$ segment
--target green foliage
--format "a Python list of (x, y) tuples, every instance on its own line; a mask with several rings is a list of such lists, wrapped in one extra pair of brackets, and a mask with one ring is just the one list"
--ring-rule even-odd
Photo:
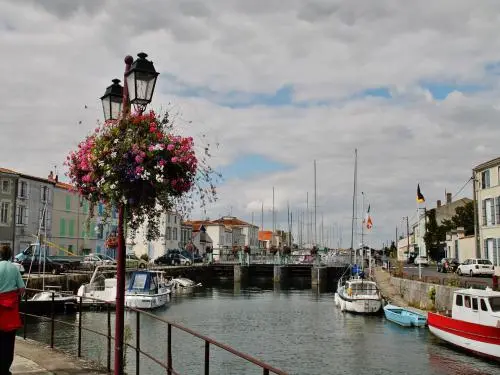
[(474, 234), (474, 206), (473, 202), (468, 202), (465, 206), (457, 207), (455, 215), (449, 220), (444, 220), (441, 225), (447, 228), (447, 231), (454, 229), (458, 227), (463, 227), (465, 231), (466, 236)]
[(390, 257), (397, 258), (397, 248), (394, 241), (392, 241), (389, 250)]

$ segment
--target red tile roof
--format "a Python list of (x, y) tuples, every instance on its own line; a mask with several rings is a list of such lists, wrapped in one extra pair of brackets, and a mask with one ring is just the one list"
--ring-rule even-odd
[(258, 236), (259, 241), (271, 241), (272, 237), (272, 231), (259, 231)]
[(222, 218), (212, 221), (212, 223), (218, 223), (223, 224), (226, 226), (245, 226), (252, 225), (235, 217), (222, 217)]

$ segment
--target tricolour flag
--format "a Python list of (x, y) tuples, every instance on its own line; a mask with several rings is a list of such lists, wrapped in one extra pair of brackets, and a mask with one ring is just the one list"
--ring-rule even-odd
[(417, 196), (416, 198), (418, 203), (422, 203), (425, 202), (425, 199), (422, 193), (421, 194), (419, 183), (417, 186)]
[(371, 229), (373, 225), (372, 219), (370, 213), (370, 205), (369, 205), (366, 213), (366, 217), (365, 217), (364, 221), (366, 224), (367, 229)]

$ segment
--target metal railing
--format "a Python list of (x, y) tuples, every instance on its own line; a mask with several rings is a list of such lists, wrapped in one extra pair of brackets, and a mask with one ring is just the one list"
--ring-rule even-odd
[[(287, 373), (253, 357), (243, 353), (229, 346), (177, 323), (171, 322), (148, 312), (134, 308), (126, 307), (126, 310), (135, 314), (136, 325), (135, 326), (135, 345), (128, 343), (124, 344), (135, 352), (135, 374), (139, 375), (140, 371), (141, 357), (145, 357), (152, 361), (165, 370), (168, 375), (181, 375), (174, 368), (174, 359), (172, 353), (172, 328), (179, 330), (192, 336), (204, 342), (204, 355), (203, 366), (204, 370), (203, 374), (208, 375), (210, 372), (211, 347), (217, 347), (251, 364), (261, 368), (262, 374), (267, 375), (272, 374), (287, 375)], [(107, 355), (106, 368), (109, 373), (112, 369), (111, 365), (112, 343), (114, 337), (112, 334), (111, 313), (114, 309), (114, 304), (90, 297), (75, 296), (75, 302), (77, 307), (78, 323), (71, 323), (60, 319), (56, 319), (55, 298), (55, 292), (52, 292), (52, 298), (50, 302), (50, 311), (48, 311), (48, 316), (42, 314), (38, 315), (25, 312), (20, 313), (24, 317), (23, 332), (23, 339), (27, 338), (28, 330), (27, 317), (34, 318), (50, 322), (50, 347), (55, 348), (55, 323), (77, 328), (77, 357), (82, 357), (82, 339), (84, 331), (89, 332), (102, 337), (106, 338), (106, 351)], [(141, 348), (141, 316), (145, 316), (166, 325), (167, 335), (167, 345), (166, 362), (148, 353)], [(107, 316), (107, 329), (106, 333), (82, 325), (83, 299), (94, 301), (105, 308)], [(43, 290), (27, 288), (24, 297), (24, 303), (28, 303), (28, 294), (42, 292)]]
[(259, 264), (282, 265), (292, 264), (297, 265), (303, 264), (304, 265), (318, 264), (325, 265), (337, 265), (342, 266), (350, 263), (350, 256), (326, 254), (319, 254), (317, 258), (308, 253), (298, 254), (290, 254), (286, 255), (278, 253), (274, 254), (270, 254), (269, 252), (262, 252), (247, 254), (243, 252), (239, 253), (227, 252), (223, 252), (218, 256), (217, 260), (214, 260), (214, 264)]

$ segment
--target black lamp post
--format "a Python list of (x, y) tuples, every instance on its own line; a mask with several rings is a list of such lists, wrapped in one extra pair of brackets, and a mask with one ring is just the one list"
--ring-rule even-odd
[(122, 113), (123, 91), (123, 87), (119, 84), (121, 80), (117, 79), (112, 79), (113, 84), (107, 87), (105, 93), (101, 98), (105, 120), (117, 120)]
[[(158, 75), (151, 61), (146, 60), (147, 54), (143, 53), (138, 53), (138, 59), (134, 62), (132, 56), (125, 56), (124, 88), (120, 87), (118, 78), (113, 80), (113, 84), (106, 89), (105, 94), (101, 97), (104, 113), (105, 120), (117, 119), (121, 116), (125, 117), (128, 113), (130, 109), (130, 104), (134, 104), (138, 110), (142, 112), (151, 101)], [(125, 261), (124, 217), (125, 205), (121, 202), (117, 202), (118, 206), (118, 245), (116, 257), (117, 263), (117, 276), (115, 336), (114, 375), (122, 375), (124, 370), (124, 335)]]

